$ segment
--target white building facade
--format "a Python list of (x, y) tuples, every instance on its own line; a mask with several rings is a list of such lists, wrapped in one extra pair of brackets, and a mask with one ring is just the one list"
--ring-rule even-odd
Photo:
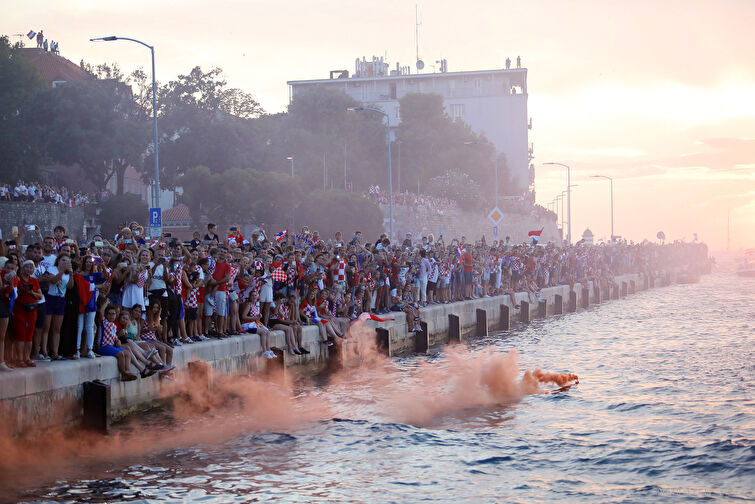
[[(531, 125), (527, 112), (527, 68), (520, 68), (476, 71), (411, 74), (408, 67), (397, 67), (389, 71), (388, 66), (380, 57), (371, 60), (357, 59), (354, 74), (350, 75), (348, 70), (330, 71), (330, 79), (288, 81), (290, 101), (295, 99), (297, 95), (319, 87), (340, 89), (364, 106), (374, 106), (389, 114), (392, 128), (400, 123), (399, 100), (408, 93), (435, 93), (443, 97), (446, 112), (452, 119), (460, 119), (467, 123), (475, 133), (482, 134), (493, 143), (498, 151), (505, 154), (511, 174), (520, 190), (526, 190), (534, 181), (534, 170), (531, 166), (532, 148), (528, 140), (528, 131)], [(444, 60), (441, 65), (442, 70), (447, 68)]]

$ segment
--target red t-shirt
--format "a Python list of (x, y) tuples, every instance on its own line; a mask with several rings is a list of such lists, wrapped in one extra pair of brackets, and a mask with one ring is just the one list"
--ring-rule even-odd
[[(228, 275), (230, 275), (230, 264), (226, 262), (218, 262), (215, 267), (213, 274), (213, 280), (220, 281)], [(227, 283), (222, 283), (217, 286), (217, 291), (227, 291)]]
[(462, 257), (463, 259), (464, 271), (467, 272), (472, 272), (473, 270), (473, 255), (469, 252), (465, 252)]
[(21, 276), (17, 276), (18, 283), (18, 287), (17, 291), (18, 293), (18, 297), (16, 301), (16, 307), (22, 304), (37, 303), (38, 301), (32, 294), (22, 287), (25, 285), (32, 285), (32, 290), (37, 292), (41, 289), (37, 279), (32, 277), (25, 281), (23, 280)]

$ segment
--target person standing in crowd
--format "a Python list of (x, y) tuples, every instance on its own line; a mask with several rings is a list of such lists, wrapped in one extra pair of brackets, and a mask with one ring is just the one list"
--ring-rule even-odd
[(11, 369), (5, 362), (6, 355), (10, 352), (6, 352), (6, 336), (8, 332), (9, 322), (17, 287), (17, 282), (16, 272), (18, 265), (14, 259), (8, 257), (0, 273), (0, 371), (10, 371)]
[(12, 314), (13, 318), (12, 326), (16, 342), (16, 348), (15, 355), (18, 360), (16, 364), (20, 367), (37, 367), (31, 359), (32, 342), (37, 312), (37, 303), (44, 298), (37, 279), (33, 277), (35, 266), (35, 262), (27, 258), (22, 265), (18, 279), (18, 296), (15, 301)]

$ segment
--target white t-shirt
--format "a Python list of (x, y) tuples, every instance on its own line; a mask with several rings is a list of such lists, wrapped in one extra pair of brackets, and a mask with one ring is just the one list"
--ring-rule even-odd
[(164, 277), (165, 273), (165, 268), (163, 264), (158, 264), (155, 268), (152, 277), (152, 282), (149, 289), (151, 291), (161, 290), (165, 289), (161, 297), (168, 297), (167, 288)]
[[(67, 285), (70, 279), (70, 275), (65, 273), (57, 283), (50, 283), (48, 291), (48, 295), (60, 297), (65, 297)], [(48, 267), (46, 273), (52, 275), (56, 275), (60, 272), (56, 266)]]

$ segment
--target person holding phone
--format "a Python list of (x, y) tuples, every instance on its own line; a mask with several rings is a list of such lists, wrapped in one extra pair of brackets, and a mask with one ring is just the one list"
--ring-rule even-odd
[(16, 338), (15, 348), (19, 367), (37, 367), (31, 358), (32, 341), (37, 312), (37, 304), (43, 297), (38, 281), (33, 275), (36, 267), (34, 261), (28, 259), (23, 262), (18, 280), (18, 296), (14, 304), (12, 325), (14, 334)]
[[(60, 336), (66, 305), (65, 296), (68, 289), (73, 287), (74, 281), (71, 259), (65, 255), (59, 255), (53, 266), (47, 269), (47, 273), (40, 278), (45, 282), (50, 285), (45, 299), (47, 314), (51, 317), (50, 339), (49, 344), (50, 354), (51, 360), (62, 360), (62, 356), (58, 352), (60, 344)], [(74, 359), (78, 358), (78, 348), (74, 355)]]

